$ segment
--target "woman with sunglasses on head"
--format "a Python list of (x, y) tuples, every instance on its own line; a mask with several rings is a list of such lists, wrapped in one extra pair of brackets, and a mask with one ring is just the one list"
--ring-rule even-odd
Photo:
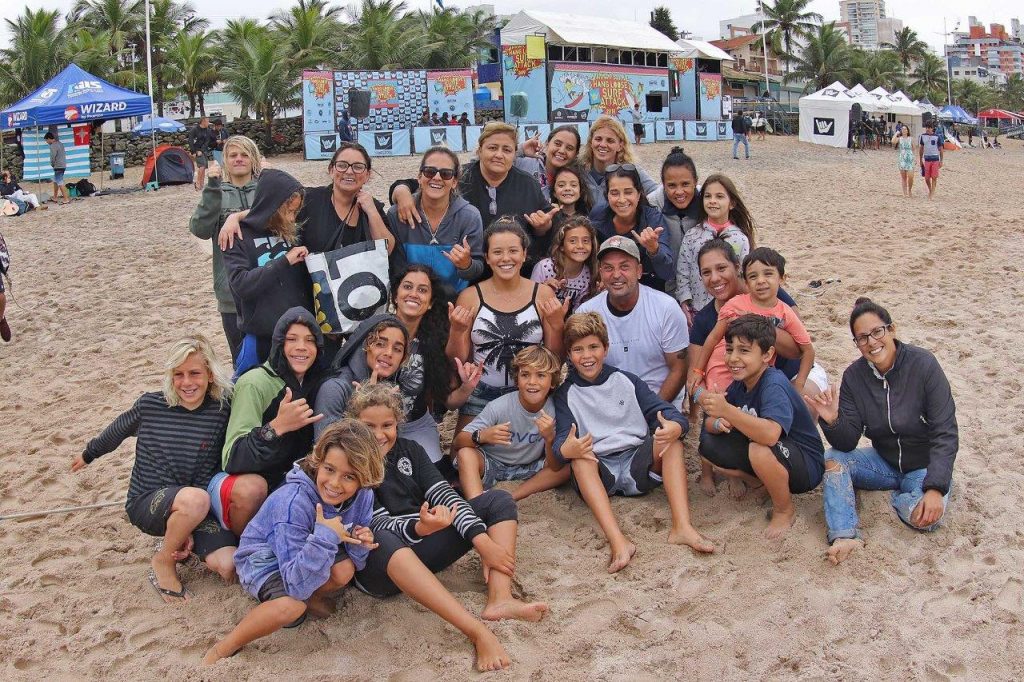
[(458, 195), (459, 173), (458, 156), (447, 147), (437, 146), (429, 149), (423, 155), (417, 180), (419, 188), (413, 197), (419, 221), (417, 226), (411, 227), (399, 218), (399, 208), (393, 205), (387, 215), (389, 227), (403, 249), (406, 263), (428, 265), (456, 294), (481, 276), (484, 270), (482, 243), (483, 228), (479, 210)]
[[(834, 387), (806, 401), (832, 448), (825, 452), (824, 503), (829, 542), (828, 559), (836, 565), (857, 549), (863, 547), (854, 490), (892, 490), (891, 504), (902, 522), (919, 531), (936, 530), (946, 510), (959, 439), (954, 400), (945, 374), (932, 352), (897, 340), (895, 326), (888, 311), (865, 297), (855, 303), (849, 322), (854, 341), (863, 356), (846, 369), (839, 392)], [(871, 447), (857, 447), (862, 434), (870, 440)]]
[(643, 189), (641, 178), (635, 165), (628, 163), (608, 165), (606, 169), (605, 194), (604, 200), (591, 212), (590, 219), (601, 242), (615, 235), (627, 237), (637, 242), (641, 255), (642, 274), (640, 282), (659, 291), (665, 292), (667, 283), (675, 277), (675, 260), (671, 249), (669, 231), (664, 217), (661, 212), (649, 204)]
[[(557, 211), (545, 198), (537, 181), (529, 174), (514, 166), (518, 130), (513, 126), (503, 122), (493, 121), (485, 125), (480, 135), (476, 159), (468, 163), (460, 172), (459, 189), (461, 196), (478, 210), (484, 224), (489, 224), (500, 216), (512, 215), (529, 234), (531, 246), (524, 270), (528, 275), (535, 263), (546, 256), (550, 246), (552, 218)], [(399, 180), (392, 185), (390, 192), (392, 204), (397, 207), (397, 219), (413, 229), (420, 229), (421, 218), (413, 196), (420, 188), (420, 181), (416, 179)]]
[[(591, 125), (587, 144), (580, 156), (580, 163), (586, 171), (585, 176), (593, 205), (597, 205), (604, 200), (606, 192), (606, 172), (609, 165), (627, 163), (636, 165), (631, 144), (623, 124), (614, 117), (603, 115)], [(659, 184), (637, 166), (637, 172), (640, 178), (644, 195), (648, 195), (659, 188)]]

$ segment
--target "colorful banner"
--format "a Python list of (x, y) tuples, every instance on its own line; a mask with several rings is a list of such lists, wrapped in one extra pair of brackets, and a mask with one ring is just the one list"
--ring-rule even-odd
[(660, 141), (677, 141), (685, 139), (685, 127), (683, 121), (667, 120), (669, 121), (656, 121), (656, 138)]
[(548, 119), (547, 92), (544, 60), (527, 58), (527, 45), (502, 45), (502, 82), (504, 97), (505, 121), (514, 124), (526, 122), (531, 123), (546, 123)]
[(302, 71), (303, 130), (307, 132), (335, 130), (334, 85), (333, 73), (328, 71)]
[[(91, 175), (90, 160), (90, 149), (88, 143), (76, 145), (76, 140), (86, 140), (89, 124), (74, 126), (57, 126), (57, 136), (65, 148), (66, 162), (65, 182), (69, 182), (73, 179), (86, 178)], [(22, 181), (53, 180), (53, 171), (49, 155), (50, 147), (43, 138), (48, 129), (42, 128), (24, 128), (22, 143), (25, 156)]]
[(481, 134), (483, 126), (469, 126), (465, 128), (465, 150), (471, 152), (475, 152), (479, 146), (479, 138)]
[(732, 129), (732, 124), (731, 120), (723, 120), (717, 122), (717, 134), (719, 139), (731, 139), (733, 134)]
[(445, 146), (456, 152), (463, 152), (463, 141), (462, 126), (429, 126), (417, 127), (413, 129), (413, 138), (414, 150), (416, 154), (421, 154), (433, 146)]
[(340, 144), (340, 136), (335, 132), (319, 131), (321, 132), (308, 132), (304, 133), (304, 154), (306, 160), (330, 160)]
[(468, 116), (470, 124), (475, 124), (473, 78), (473, 70), (461, 70), (457, 71), (426, 71), (426, 84), (428, 107), (431, 113), (440, 116), (445, 112), (451, 117), (458, 118), (465, 112)]
[(670, 118), (677, 120), (693, 120), (697, 118), (697, 86), (696, 69), (693, 59), (674, 59), (669, 62), (674, 65), (670, 75), (674, 80), (674, 92), (670, 102)]
[(410, 129), (401, 129), (389, 130), (377, 129), (375, 130), (361, 130), (358, 134), (358, 142), (365, 147), (371, 157), (394, 156), (401, 156), (412, 155)]
[(721, 74), (700, 73), (699, 78), (699, 107), (700, 119), (706, 121), (717, 121), (722, 119), (722, 107), (721, 103), (722, 89), (722, 79)]
[(305, 264), (313, 282), (314, 312), (317, 322), (324, 333), (350, 333), (362, 321), (385, 309), (389, 299), (389, 265), (386, 241), (382, 239), (369, 242), (363, 242), (326, 253), (312, 253), (306, 257)]
[(370, 92), (369, 116), (364, 119), (352, 119), (351, 123), (354, 129), (357, 125), (361, 133), (373, 130), (394, 130), (411, 128), (419, 121), (427, 99), (426, 70), (409, 70), (405, 71), (337, 71), (333, 73), (336, 117), (340, 117), (340, 112), (348, 107), (348, 90), (353, 88)]
[(669, 118), (669, 111), (648, 112), (646, 98), (648, 94), (659, 93), (668, 98), (668, 75), (666, 69), (605, 65), (566, 63), (553, 63), (550, 91), (553, 122), (575, 122), (593, 120), (605, 114), (621, 118), (630, 123), (629, 113), (638, 102), (645, 120)]
[(717, 130), (717, 122), (695, 121), (685, 121), (686, 135), (686, 140), (705, 141), (714, 141), (718, 139)]
[(531, 138), (539, 136), (541, 143), (545, 143), (552, 128), (552, 124), (529, 123), (531, 124), (523, 124), (518, 127), (518, 141), (521, 143)]

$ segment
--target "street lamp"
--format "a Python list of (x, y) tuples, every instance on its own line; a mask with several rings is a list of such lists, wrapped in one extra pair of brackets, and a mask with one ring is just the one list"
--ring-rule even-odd
[(762, 0), (758, 0), (758, 12), (761, 17), (760, 27), (762, 40), (764, 73), (766, 88), (766, 94), (770, 99), (770, 85), (768, 73), (768, 58), (765, 22), (766, 17), (764, 11)]
[(946, 68), (947, 84), (947, 103), (953, 105), (951, 90), (951, 71), (950, 58), (948, 50), (948, 36), (957, 33), (961, 21), (957, 20), (952, 32), (947, 31), (947, 22), (946, 17), (943, 17), (943, 30), (942, 34), (944, 40), (943, 44), (944, 60)]

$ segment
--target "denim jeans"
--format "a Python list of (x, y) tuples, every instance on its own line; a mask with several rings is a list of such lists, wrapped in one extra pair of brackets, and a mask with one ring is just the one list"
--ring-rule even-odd
[[(843, 538), (860, 538), (859, 521), (856, 509), (855, 489), (870, 490), (892, 490), (891, 504), (903, 522), (915, 530), (933, 531), (940, 525), (941, 520), (925, 528), (918, 528), (910, 523), (911, 514), (924, 495), (922, 485), (928, 470), (920, 469), (902, 473), (885, 461), (874, 448), (866, 447), (847, 452), (831, 449), (826, 450), (824, 454), (826, 465), (823, 482), (825, 515), (828, 528), (828, 542)], [(828, 461), (839, 463), (839, 471), (829, 471)], [(943, 512), (945, 513), (949, 492), (943, 498)]]
[(745, 158), (750, 158), (749, 142), (746, 135), (741, 133), (733, 133), (734, 141), (732, 153), (733, 157), (737, 158), (738, 145), (742, 142), (745, 150)]

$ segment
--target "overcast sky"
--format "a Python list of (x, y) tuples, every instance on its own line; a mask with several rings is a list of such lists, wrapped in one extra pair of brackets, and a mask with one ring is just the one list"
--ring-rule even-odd
[[(676, 26), (709, 40), (718, 38), (719, 20), (756, 12), (757, 0), (720, 0), (712, 5), (704, 2), (655, 0), (634, 0), (630, 8), (620, 0), (561, 0), (553, 5), (549, 0), (496, 0), (493, 4), (497, 13), (514, 13), (522, 9), (533, 9), (606, 16), (647, 22), (650, 8), (660, 5), (670, 6)], [(901, 19), (937, 50), (941, 51), (944, 15), (947, 20), (947, 30), (952, 31), (958, 20), (965, 31), (968, 14), (973, 14), (986, 26), (994, 22), (1003, 23), (1009, 29), (1011, 15), (1006, 7), (1015, 4), (990, 0), (932, 0), (925, 3), (918, 0), (887, 0), (887, 15)], [(265, 17), (288, 4), (288, 0), (192, 0), (199, 13), (218, 26), (228, 19), (245, 16)], [(22, 6), (56, 8), (66, 12), (75, 0), (3, 0), (9, 10), (3, 13), (10, 20), (13, 8)], [(812, 0), (811, 7), (828, 20), (839, 20), (839, 0)], [(410, 9), (427, 9), (434, 0), (406, 0)], [(449, 0), (444, 4), (462, 8), (479, 3), (474, 0)], [(10, 40), (4, 24), (0, 44), (7, 46)], [(1024, 19), (1024, 9), (1015, 13)]]

